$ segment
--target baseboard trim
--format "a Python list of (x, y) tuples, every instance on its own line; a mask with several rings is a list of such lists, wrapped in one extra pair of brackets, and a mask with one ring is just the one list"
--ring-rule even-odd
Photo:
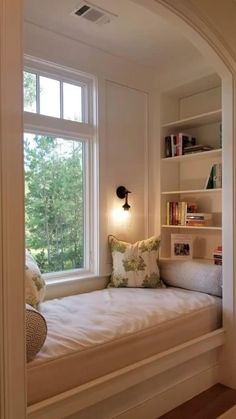
[(211, 387), (219, 382), (219, 370), (218, 363), (210, 368), (192, 376), (181, 382), (179, 382), (152, 397), (151, 399), (147, 400), (133, 408), (129, 409), (114, 417), (118, 419), (132, 419), (130, 418), (141, 419), (146, 418), (151, 419), (155, 419), (161, 416), (197, 395)]

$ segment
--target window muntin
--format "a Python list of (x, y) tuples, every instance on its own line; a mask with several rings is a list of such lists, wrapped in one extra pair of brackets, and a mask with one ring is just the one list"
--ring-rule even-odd
[(85, 205), (84, 186), (85, 172), (84, 161), (85, 149), (83, 141), (77, 140), (57, 138), (50, 135), (42, 135), (25, 133), (24, 140), (25, 180), (26, 246), (32, 253), (36, 259), (42, 272), (47, 273), (71, 270), (84, 268), (84, 239), (85, 235), (84, 228), (84, 209)]

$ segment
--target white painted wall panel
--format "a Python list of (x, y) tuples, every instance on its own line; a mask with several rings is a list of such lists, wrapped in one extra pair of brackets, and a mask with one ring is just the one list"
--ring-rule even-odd
[[(107, 193), (108, 229), (108, 234), (113, 234), (124, 240), (133, 241), (144, 238), (146, 232), (145, 229), (147, 214), (145, 212), (145, 203), (147, 196), (147, 101), (148, 97), (146, 93), (116, 84), (111, 82), (106, 82), (106, 105), (107, 123), (106, 136), (107, 156), (106, 171)], [(121, 223), (114, 215), (114, 210), (121, 209), (124, 202), (116, 197), (116, 189), (119, 185), (123, 185), (133, 192), (129, 196), (131, 208), (129, 218)]]

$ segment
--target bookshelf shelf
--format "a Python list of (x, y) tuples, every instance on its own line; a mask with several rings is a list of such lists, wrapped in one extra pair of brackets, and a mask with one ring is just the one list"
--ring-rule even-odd
[(218, 226), (191, 226), (173, 225), (164, 225), (160, 226), (163, 228), (178, 229), (195, 229), (208, 230), (212, 230), (221, 231), (222, 229), (222, 227)]
[(212, 194), (213, 193), (222, 192), (222, 188), (216, 188), (212, 189), (205, 189), (187, 190), (181, 190), (169, 191), (165, 191), (161, 192), (161, 195), (167, 195), (192, 194), (197, 194), (208, 193)]
[(196, 115), (192, 117), (179, 120), (167, 123), (162, 125), (162, 128), (170, 128), (174, 129), (177, 128), (181, 128), (181, 130), (185, 130), (191, 128), (200, 126), (210, 124), (221, 121), (222, 110), (221, 109), (217, 109), (217, 110)]
[(221, 156), (222, 152), (222, 149), (214, 149), (209, 151), (197, 152), (179, 156), (164, 158), (161, 159), (162, 162), (167, 163), (179, 163), (179, 162), (188, 160), (192, 159), (207, 158), (211, 158)]

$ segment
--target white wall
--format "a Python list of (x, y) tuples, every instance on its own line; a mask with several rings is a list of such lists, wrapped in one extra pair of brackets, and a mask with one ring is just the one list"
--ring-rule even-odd
[(112, 55), (95, 48), (45, 29), (43, 29), (31, 23), (24, 22), (24, 49), (25, 53), (31, 55), (69, 67), (93, 74), (104, 79), (113, 80), (125, 85), (140, 89), (147, 90), (152, 86), (156, 75), (154, 69), (146, 66), (139, 66), (131, 61)]
[[(100, 168), (99, 173), (100, 216), (99, 275), (105, 275), (109, 273), (111, 268), (111, 263), (107, 245), (107, 234), (113, 234), (122, 239), (129, 241), (135, 241), (147, 236), (147, 209), (148, 185), (147, 172), (148, 114), (149, 91), (155, 77), (154, 71), (147, 67), (143, 67), (85, 45), (28, 23), (25, 23), (25, 54), (33, 56), (62, 65), (90, 73), (98, 77), (98, 97), (99, 151)], [(129, 219), (122, 223), (114, 215), (114, 209), (121, 209), (124, 202), (116, 198), (116, 189), (119, 185), (123, 185), (133, 192), (130, 195), (131, 210)]]
[[(131, 236), (135, 241), (145, 236), (145, 224), (147, 215), (145, 212), (145, 206), (147, 175), (147, 108), (148, 94), (131, 88), (124, 87), (113, 82), (106, 82), (106, 104), (107, 126), (106, 135), (107, 152), (106, 177), (108, 181), (109, 177), (114, 182), (108, 182), (107, 189), (108, 229), (111, 234), (117, 235), (121, 232), (125, 240), (129, 240)], [(129, 201), (131, 207), (129, 217), (122, 223), (113, 211), (122, 209), (120, 208), (125, 203), (115, 196), (114, 186), (124, 185), (130, 190)]]

